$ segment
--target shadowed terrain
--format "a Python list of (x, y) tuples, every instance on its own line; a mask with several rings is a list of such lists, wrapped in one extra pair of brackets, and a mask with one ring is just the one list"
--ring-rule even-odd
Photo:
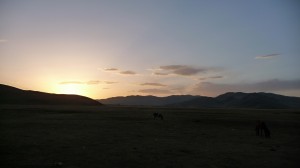
[(228, 93), (223, 94), (216, 97), (197, 96), (187, 95), (175, 95), (166, 97), (144, 96), (133, 96), (119, 97), (115, 97), (104, 99), (100, 99), (99, 101), (105, 104), (124, 105), (136, 105), (157, 106), (180, 107), (186, 107), (209, 108), (241, 108), (264, 109), (287, 109), (292, 108), (300, 109), (300, 97), (294, 97), (286, 96), (270, 93), (265, 93), (261, 92), (257, 93), (228, 92)]
[(163, 106), (189, 101), (199, 97), (201, 97), (202, 96), (183, 95), (174, 95), (165, 97), (147, 96), (141, 96), (135, 95), (137, 96), (127, 96), (123, 97), (123, 96), (107, 98), (108, 99), (100, 99), (99, 101), (104, 104), (121, 105), (134, 105), (155, 106)]
[[(1, 167), (49, 168), (62, 167), (68, 168), (121, 167), (129, 168), (146, 167), (172, 168), (191, 167), (218, 168), (216, 167), (247, 168), (259, 167), (266, 168), (298, 167), (300, 151), (300, 111), (290, 110), (254, 110), (232, 109), (194, 109), (172, 108), (124, 107), (96, 106), (56, 106), (20, 105), (16, 106), (0, 105), (1, 133), (0, 139), (1, 155)], [(271, 139), (255, 136), (254, 128), (257, 120), (265, 121), (271, 132)], [(152, 115), (155, 111), (164, 115), (164, 120), (154, 120)]]
[(0, 104), (25, 104), (52, 105), (101, 105), (101, 103), (87, 97), (76, 95), (53, 94), (35, 91), (31, 91), (23, 90), (13, 87), (1, 84), (0, 85)]

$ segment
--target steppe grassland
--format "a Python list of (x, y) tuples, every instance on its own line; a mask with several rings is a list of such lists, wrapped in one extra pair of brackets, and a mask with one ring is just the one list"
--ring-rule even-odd
[[(1, 131), (1, 164), (6, 167), (112, 167), (162, 167), (166, 168), (179, 167), (250, 167), (299, 167), (300, 145), (300, 110), (257, 110), (235, 109), (192, 109), (145, 107), (111, 106), (90, 107), (84, 106), (8, 106), (2, 105), (0, 109)], [(255, 136), (254, 128), (257, 120), (264, 120), (271, 131), (271, 139)], [(155, 111), (163, 114), (165, 120), (154, 120), (152, 115)]]

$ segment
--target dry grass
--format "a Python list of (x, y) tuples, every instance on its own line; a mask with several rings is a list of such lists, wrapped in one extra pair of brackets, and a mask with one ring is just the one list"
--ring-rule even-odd
[[(59, 106), (0, 106), (1, 128), (1, 136), (0, 140), (1, 150), (1, 167), (50, 168), (54, 167), (77, 168), (113, 167), (132, 168), (139, 167), (148, 168), (159, 167), (166, 168), (193, 167), (216, 168), (220, 167), (245, 168), (261, 167), (266, 168), (299, 167), (300, 145), (300, 110), (246, 110), (238, 109), (234, 110), (222, 109), (181, 109), (138, 107), (103, 107)], [(255, 136), (254, 127), (257, 120), (265, 120), (271, 131), (271, 139), (264, 138)], [(153, 120), (152, 112), (161, 112), (166, 120)]]

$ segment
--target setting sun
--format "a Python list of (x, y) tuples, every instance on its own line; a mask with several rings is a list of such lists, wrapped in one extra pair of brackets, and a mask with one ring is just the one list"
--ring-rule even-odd
[(1, 167), (126, 167), (287, 167), (299, 167), (300, 161), (296, 156), (300, 156), (300, 49), (300, 0), (140, 0), (0, 0), (0, 131), (1, 153)]
[(29, 0), (25, 1), (9, 0), (1, 0), (0, 5), (0, 83), (11, 85), (26, 90), (35, 90), (49, 93), (82, 95), (95, 99), (123, 96), (138, 95), (168, 96), (173, 95), (202, 95), (214, 97), (229, 92), (269, 92), (291, 96), (300, 96), (299, 58), (298, 21), (298, 4), (293, 1), (267, 0), (263, 3), (257, 0), (243, 2), (237, 1), (232, 2), (222, 1), (191, 1), (187, 2), (178, 0), (166, 1), (113, 1), (109, 0), (93, 1), (45, 1)]
[(60, 84), (57, 89), (57, 93), (64, 94), (70, 94), (83, 95), (85, 94), (84, 87), (82, 85), (74, 84)]

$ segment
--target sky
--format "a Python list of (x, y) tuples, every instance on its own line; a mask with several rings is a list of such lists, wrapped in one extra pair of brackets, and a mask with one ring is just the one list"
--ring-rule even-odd
[(69, 94), (77, 94), (97, 99), (119, 96), (136, 95), (148, 95), (163, 96), (188, 94), (192, 95), (215, 96), (228, 92), (269, 92), (291, 96), (300, 96), (300, 32), (300, 3), (294, 0), (157, 0), (0, 0), (0, 83), (28, 90), (34, 90), (52, 93)]

